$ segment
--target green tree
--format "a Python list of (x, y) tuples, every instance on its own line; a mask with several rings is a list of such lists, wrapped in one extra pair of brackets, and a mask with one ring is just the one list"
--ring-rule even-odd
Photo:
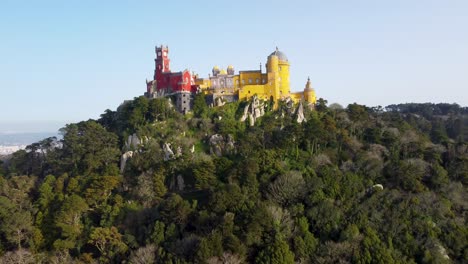
[(8, 243), (21, 249), (24, 244), (28, 245), (32, 244), (31, 239), (34, 231), (32, 214), (33, 210), (30, 195), (37, 178), (25, 176), (16, 176), (7, 180), (0, 177), (0, 237), (4, 237)]
[(112, 192), (118, 185), (121, 181), (121, 176), (95, 176), (93, 177), (89, 177), (87, 186), (84, 192), (84, 195), (86, 199), (87, 204), (92, 207), (96, 207), (102, 204), (106, 203), (112, 194)]
[(294, 244), (294, 248), (296, 255), (299, 259), (310, 260), (316, 250), (318, 244), (318, 240), (314, 236), (309, 230), (309, 226), (308, 221), (306, 217), (300, 217), (297, 221), (297, 226), (298, 228), (296, 236), (294, 236), (293, 240)]
[(364, 234), (364, 238), (360, 247), (360, 250), (354, 256), (354, 261), (361, 264), (372, 263), (396, 263), (390, 251), (384, 243), (382, 243), (377, 234), (372, 228), (366, 228)]
[(156, 121), (161, 121), (166, 120), (172, 117), (174, 117), (178, 114), (175, 109), (171, 104), (169, 100), (171, 99), (161, 98), (157, 98), (149, 101), (149, 109), (148, 107), (149, 120), (153, 122)]
[(215, 171), (215, 167), (212, 161), (210, 160), (206, 160), (208, 161), (202, 161), (199, 165), (198, 163), (194, 169), (193, 170), (193, 174), (196, 182), (194, 186), (198, 189), (206, 189), (213, 188), (216, 181)]
[(105, 228), (97, 227), (91, 232), (90, 237), (89, 243), (93, 244), (99, 251), (101, 255), (100, 260), (106, 263), (111, 261), (114, 256), (118, 254), (125, 253), (128, 249), (127, 245), (122, 241), (122, 235), (118, 231), (116, 227), (113, 226), (109, 228)]
[(180, 226), (186, 222), (188, 217), (192, 210), (190, 204), (177, 194), (173, 193), (171, 195), (161, 202), (160, 208), (160, 212), (164, 222), (169, 223), (176, 223)]
[(32, 235), (33, 227), (32, 216), (30, 211), (22, 209), (16, 206), (12, 201), (5, 197), (0, 196), (0, 233), (5, 237), (8, 242), (14, 245), (18, 248), (21, 249), (24, 243), (28, 242)]
[(300, 172), (296, 171), (290, 171), (286, 173), (281, 175), (280, 175), (269, 185), (267, 195), (270, 199), (280, 204), (285, 205), (289, 205), (294, 203), (299, 198), (304, 194), (305, 190), (305, 182)]
[(150, 238), (150, 242), (155, 244), (156, 245), (160, 245), (165, 239), (165, 225), (164, 223), (160, 221), (156, 221), (154, 224), (153, 230), (151, 235)]
[(208, 116), (209, 109), (206, 103), (205, 95), (202, 93), (197, 93), (199, 94), (195, 95), (193, 109), (194, 116), (198, 118), (207, 118)]
[(294, 254), (290, 250), (288, 244), (283, 240), (279, 234), (277, 234), (272, 237), (270, 241), (266, 241), (264, 248), (260, 250), (255, 260), (255, 263), (274, 264), (281, 264), (294, 263)]
[(117, 164), (120, 152), (117, 143), (118, 143), (116, 135), (107, 131), (101, 125), (94, 121), (90, 120), (81, 122), (77, 124), (70, 124), (60, 130), (63, 135), (63, 149), (62, 160), (66, 172), (73, 173), (71, 175), (96, 173), (102, 175), (118, 175), (118, 169)]
[(77, 195), (73, 194), (65, 199), (58, 212), (55, 218), (55, 225), (60, 229), (61, 238), (54, 242), (54, 247), (57, 249), (67, 249), (75, 247), (78, 242), (77, 239), (81, 234), (83, 230), (83, 226), (82, 219), (84, 213), (88, 210), (88, 206), (83, 198)]

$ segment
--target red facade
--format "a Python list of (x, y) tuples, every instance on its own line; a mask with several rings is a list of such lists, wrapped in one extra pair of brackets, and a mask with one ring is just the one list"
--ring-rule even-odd
[[(185, 92), (191, 92), (196, 91), (192, 74), (187, 70), (180, 72), (171, 72), (170, 67), (170, 60), (168, 56), (169, 50), (167, 46), (165, 47), (161, 46), (156, 48), (156, 52), (155, 67), (154, 79), (156, 82), (156, 91), (160, 92), (164, 91), (164, 93)], [(147, 89), (150, 94), (152, 85), (148, 83)]]

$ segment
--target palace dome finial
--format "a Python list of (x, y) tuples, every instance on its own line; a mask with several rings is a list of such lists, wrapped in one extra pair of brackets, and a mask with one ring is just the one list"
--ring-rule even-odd
[(276, 50), (269, 55), (269, 57), (272, 56), (277, 56), (280, 61), (288, 61), (288, 59), (286, 55), (277, 48), (279, 47), (276, 47)]

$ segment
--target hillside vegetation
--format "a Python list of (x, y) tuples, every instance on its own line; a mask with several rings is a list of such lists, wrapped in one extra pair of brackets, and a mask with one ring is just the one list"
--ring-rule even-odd
[(106, 110), (99, 120), (90, 120), (68, 125), (62, 129), (63, 139), (48, 138), (28, 146), (26, 150), (16, 152), (0, 172), (0, 263), (306, 263), (468, 263), (468, 191), (468, 109), (454, 104), (408, 104), (392, 105), (385, 108), (352, 104), (344, 108), (336, 104), (328, 105), (324, 99), (318, 100), (315, 110), (305, 109), (306, 122), (297, 123), (295, 113), (289, 113), (283, 104), (276, 111), (267, 102), (265, 115), (257, 120), (254, 126), (239, 121), (247, 102), (239, 102), (213, 108), (206, 107), (202, 94), (196, 96), (193, 114), (183, 116), (176, 112), (166, 98), (151, 100), (139, 97), (122, 105), (115, 111)]

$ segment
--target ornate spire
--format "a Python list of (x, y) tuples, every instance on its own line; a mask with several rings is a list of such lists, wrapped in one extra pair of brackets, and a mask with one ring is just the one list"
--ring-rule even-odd
[(306, 85), (305, 90), (312, 90), (313, 89), (310, 79), (310, 77), (308, 77)]

